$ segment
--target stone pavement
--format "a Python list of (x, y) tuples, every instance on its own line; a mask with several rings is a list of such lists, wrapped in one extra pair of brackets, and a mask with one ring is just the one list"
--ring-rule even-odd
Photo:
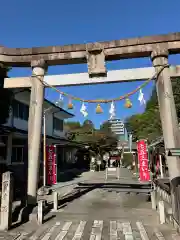
[[(151, 203), (147, 201), (147, 196), (143, 194), (130, 193), (130, 194), (119, 192), (115, 189), (105, 189), (97, 188), (88, 192), (80, 197), (75, 199), (72, 201), (67, 203), (59, 208), (58, 212), (46, 216), (45, 223), (41, 226), (39, 226), (33, 222), (25, 224), (22, 226), (7, 233), (0, 233), (0, 239), (16, 239), (20, 240), (25, 239), (35, 240), (39, 239), (44, 240), (71, 240), (69, 239), (78, 240), (82, 239), (97, 240), (122, 240), (163, 240), (180, 239), (175, 230), (169, 225), (164, 224), (160, 226), (157, 212), (151, 209)], [(121, 169), (121, 177), (120, 182), (128, 181), (129, 180), (133, 181), (133, 177), (128, 169)], [(103, 181), (105, 173), (103, 172), (98, 173), (91, 173), (91, 181), (96, 182)]]
[(60, 182), (50, 188), (53, 190), (59, 189), (58, 190), (67, 186), (73, 185), (78, 183), (79, 182), (85, 181), (93, 178), (96, 173), (94, 172), (88, 171), (84, 171), (86, 172), (83, 172), (72, 180), (65, 182)]
[[(79, 182), (85, 182), (90, 180), (94, 178), (94, 176), (96, 180), (97, 179), (98, 173), (96, 172), (86, 171), (88, 172), (83, 172), (83, 173), (76, 177), (72, 180), (65, 182), (60, 182), (50, 188), (53, 191), (59, 192), (58, 193), (61, 198), (69, 193), (71, 193), (75, 187), (77, 187)], [(53, 200), (53, 196), (51, 195), (48, 195), (44, 196), (38, 196), (38, 200), (44, 199), (45, 200), (48, 202), (51, 202)]]
[(78, 184), (80, 182), (84, 182), (90, 180), (94, 178), (94, 175), (97, 179), (98, 173), (96, 172), (86, 171), (88, 172), (84, 172), (80, 175), (72, 180), (71, 180), (67, 182), (60, 182), (50, 188), (54, 191), (58, 191), (60, 194), (66, 192), (64, 189), (64, 188), (69, 189), (67, 188), (71, 189), (71, 187), (75, 188), (73, 187)]

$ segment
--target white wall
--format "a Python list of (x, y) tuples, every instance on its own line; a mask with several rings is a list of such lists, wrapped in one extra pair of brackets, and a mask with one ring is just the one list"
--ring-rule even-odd
[[(65, 132), (63, 130), (63, 132), (55, 130), (53, 130), (53, 114), (50, 112), (46, 112), (46, 119), (45, 117), (46, 125), (46, 135), (57, 137), (63, 137), (65, 136)], [(54, 114), (56, 118), (57, 117), (59, 119), (63, 120), (63, 118)], [(43, 130), (43, 125), (42, 127), (42, 132)]]
[(23, 130), (28, 131), (28, 122), (24, 120), (17, 118), (14, 117), (13, 120), (13, 125), (15, 128)]
[[(58, 109), (53, 107), (52, 105), (45, 101), (44, 100), (43, 108), (46, 109), (51, 108), (47, 111), (46, 112), (46, 135), (57, 137), (61, 137), (61, 138), (65, 137), (65, 132), (63, 131), (53, 131), (53, 113), (51, 112), (55, 112), (59, 110)], [(28, 131), (28, 121), (23, 120), (18, 118), (12, 118), (12, 117), (11, 113), (10, 116), (5, 126), (15, 127), (22, 130)], [(30, 92), (26, 91), (22, 92), (21, 92), (15, 95), (15, 99), (25, 104), (29, 105), (30, 97)], [(65, 113), (61, 111), (62, 112), (54, 113), (54, 115), (55, 117), (62, 120), (66, 119), (68, 115)], [(42, 134), (43, 132), (43, 124), (42, 126)]]
[[(21, 119), (14, 117), (10, 114), (10, 116), (8, 120), (7, 124), (4, 125), (9, 126), (17, 128), (23, 130), (28, 131), (28, 122), (22, 119)], [(20, 92), (16, 94), (15, 95), (15, 99), (20, 102), (25, 103), (23, 104), (29, 105), (30, 95), (30, 93), (28, 92)]]

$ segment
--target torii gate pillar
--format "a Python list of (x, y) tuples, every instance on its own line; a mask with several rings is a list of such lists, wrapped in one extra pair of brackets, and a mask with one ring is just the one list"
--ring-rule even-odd
[[(172, 87), (170, 76), (170, 72), (168, 67), (165, 67), (157, 77), (156, 86), (159, 104), (160, 115), (162, 124), (163, 133), (165, 148), (180, 148), (180, 133), (177, 119), (177, 115), (175, 105)], [(177, 221), (178, 217), (179, 211), (177, 203), (178, 203), (177, 188), (180, 184), (180, 160), (179, 156), (166, 156), (168, 165), (171, 190), (172, 204), (173, 215)], [(164, 66), (168, 64), (168, 51), (165, 49), (157, 48), (152, 52), (151, 56), (154, 66), (157, 72)]]
[(28, 125), (28, 188), (27, 192), (28, 196), (28, 204), (34, 205), (36, 204), (37, 196), (37, 192), (39, 167), (40, 147), (40, 139), (42, 132), (42, 114), (44, 98), (44, 86), (41, 81), (43, 80), (45, 73), (46, 68), (45, 63), (43, 60), (37, 60), (39, 61), (35, 61), (31, 62), (31, 64), (33, 71), (31, 80), (32, 82), (30, 102), (29, 116)]
[[(168, 52), (166, 49), (162, 49), (157, 47), (152, 53), (151, 56), (153, 64), (153, 65), (158, 73), (162, 67), (166, 65), (167, 65), (160, 73), (157, 77), (156, 86), (159, 104), (160, 115), (162, 124), (163, 136), (164, 138), (165, 148), (175, 148), (180, 147), (180, 133), (178, 125), (177, 117), (174, 99), (171, 81), (170, 77), (170, 73), (168, 65)], [(178, 157), (173, 156), (169, 157), (167, 155), (167, 159), (169, 171), (169, 175), (171, 180), (177, 177), (180, 177), (180, 158)]]

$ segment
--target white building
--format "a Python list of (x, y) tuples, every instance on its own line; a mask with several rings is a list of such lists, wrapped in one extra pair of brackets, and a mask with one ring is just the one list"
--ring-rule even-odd
[[(28, 134), (28, 120), (29, 112), (30, 94), (30, 90), (26, 89), (25, 90), (21, 89), (17, 91), (17, 88), (14, 92), (14, 97), (12, 106), (12, 110), (10, 113), (9, 118), (6, 124), (0, 127), (0, 164), (11, 166), (20, 165), (24, 164), (25, 158), (27, 162), (28, 146), (27, 138)], [(48, 109), (46, 112), (46, 130), (47, 144), (58, 144), (65, 141), (66, 137), (64, 129), (64, 119), (72, 118), (74, 115), (57, 106), (51, 102), (45, 99), (43, 108)], [(43, 134), (43, 121), (42, 123), (42, 136)], [(42, 161), (42, 154), (40, 157)]]

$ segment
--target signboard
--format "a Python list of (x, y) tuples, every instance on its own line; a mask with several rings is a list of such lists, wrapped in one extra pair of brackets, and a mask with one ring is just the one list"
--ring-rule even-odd
[(150, 173), (148, 163), (148, 157), (146, 141), (144, 140), (140, 140), (138, 141), (137, 142), (137, 149), (138, 155), (139, 169), (140, 181), (149, 181), (150, 179)]
[(46, 146), (46, 154), (47, 158), (46, 159), (46, 171), (47, 181), (47, 185), (53, 185), (57, 183), (57, 171), (56, 154), (56, 146), (54, 145), (50, 145)]
[(169, 156), (180, 156), (180, 148), (173, 148), (169, 149), (166, 149), (166, 155)]
[(124, 135), (125, 133), (124, 123), (119, 119), (111, 119), (113, 120), (109, 120), (110, 125), (111, 125), (110, 127), (112, 132), (118, 135)]

